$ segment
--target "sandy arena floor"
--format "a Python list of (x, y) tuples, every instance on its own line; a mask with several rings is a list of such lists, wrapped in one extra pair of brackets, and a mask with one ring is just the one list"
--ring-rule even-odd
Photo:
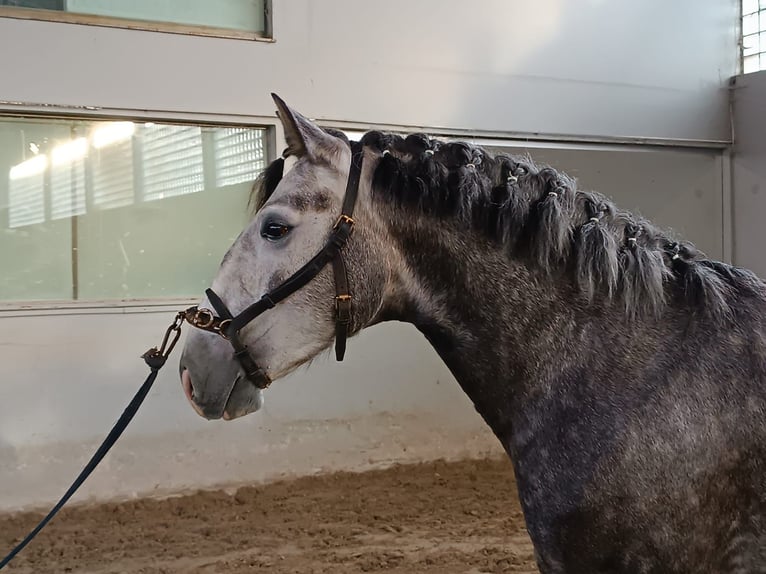
[[(506, 460), (409, 465), (362, 473), (339, 473), (242, 488), (233, 493), (211, 491), (163, 500), (146, 500), (66, 508), (8, 568), (8, 572), (37, 574), (71, 572), (97, 574), (117, 573), (146, 574), (267, 572), (271, 574), (385, 572), (404, 574), (437, 573), (536, 573), (531, 544), (525, 531), (510, 463)], [(29, 513), (0, 517), (0, 553), (9, 548), (36, 523), (40, 516)]]

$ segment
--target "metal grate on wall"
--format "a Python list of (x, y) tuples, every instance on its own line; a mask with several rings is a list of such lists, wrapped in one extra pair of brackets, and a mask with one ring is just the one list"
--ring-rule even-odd
[(265, 167), (266, 153), (262, 134), (252, 129), (234, 128), (220, 128), (213, 131), (213, 142), (216, 170), (216, 186), (220, 187), (237, 184), (254, 180)]
[(194, 126), (189, 127), (149, 124), (144, 124), (139, 135), (142, 139), (144, 155), (143, 159), (144, 185), (143, 196), (145, 200), (155, 200), (202, 191), (204, 187), (203, 162), (201, 128)]
[(92, 168), (92, 194), (94, 207), (109, 209), (128, 206), (134, 203), (135, 188), (134, 175), (134, 163), (133, 144), (131, 138), (121, 141), (112, 142), (108, 145), (92, 150), (89, 158)]
[(12, 171), (9, 178), (8, 219), (9, 217), (8, 227), (12, 228), (41, 223), (45, 220), (45, 203), (44, 194), (45, 182), (44, 171), (48, 164), (40, 161), (36, 167), (30, 160), (16, 167), (31, 166), (28, 170), (17, 169)]
[(749, 73), (766, 69), (766, 0), (742, 0), (742, 53), (743, 73)]

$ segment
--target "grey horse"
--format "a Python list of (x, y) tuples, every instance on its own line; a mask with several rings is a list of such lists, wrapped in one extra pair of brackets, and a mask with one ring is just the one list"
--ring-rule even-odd
[[(704, 258), (693, 246), (618, 208), (602, 195), (576, 189), (575, 181), (550, 167), (537, 167), (529, 159), (491, 154), (469, 143), (437, 141), (419, 133), (403, 137), (371, 131), (361, 139), (364, 154), (354, 233), (344, 251), (353, 296), (351, 334), (386, 320), (411, 322), (433, 346), (512, 459), (528, 529), (542, 573), (766, 573), (766, 286), (749, 271)], [(290, 275), (322, 246), (339, 214), (351, 163), (351, 146), (342, 134), (319, 127), (274, 97), (289, 146), (284, 155), (265, 170), (254, 191), (255, 216), (225, 255), (212, 287), (233, 311), (238, 312)], [(241, 339), (272, 380), (282, 377), (330, 347), (335, 334), (332, 272), (328, 267), (307, 285), (242, 329)], [(259, 409), (263, 393), (244, 377), (225, 338), (195, 329), (187, 339), (181, 362), (182, 385), (197, 412), (208, 418), (235, 418)]]

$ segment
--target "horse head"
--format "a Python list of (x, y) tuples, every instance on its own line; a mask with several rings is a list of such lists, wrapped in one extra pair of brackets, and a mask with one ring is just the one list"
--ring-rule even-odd
[[(369, 186), (367, 172), (358, 174), (353, 220), (348, 216), (343, 244), (336, 246), (339, 224), (352, 163), (352, 149), (343, 135), (323, 130), (274, 96), (288, 146), (282, 157), (270, 165), (256, 183), (253, 197), (256, 209), (253, 218), (226, 253), (207, 297), (199, 305), (197, 326), (212, 324), (214, 309), (224, 305), (216, 320), (228, 311), (234, 317), (259, 299), (268, 309), (227, 335), (225, 322), (216, 330), (193, 330), (187, 338), (180, 364), (182, 387), (197, 413), (209, 419), (232, 419), (258, 410), (263, 402), (262, 387), (292, 372), (330, 347), (343, 320), (344, 337), (357, 332), (379, 313), (389, 274), (388, 256), (379, 235), (382, 228), (368, 204)], [(315, 271), (309, 280), (299, 276), (300, 287), (281, 296), (283, 300), (275, 302), (270, 299), (308, 265)], [(319, 264), (314, 261), (330, 244), (330, 250)], [(362, 155), (373, 152), (359, 148), (358, 164), (363, 166)], [(338, 317), (339, 305), (346, 305), (346, 317)], [(344, 282), (349, 293), (338, 292)], [(257, 371), (258, 380), (247, 370)], [(234, 354), (240, 349), (240, 361)], [(236, 337), (233, 351), (231, 337)]]

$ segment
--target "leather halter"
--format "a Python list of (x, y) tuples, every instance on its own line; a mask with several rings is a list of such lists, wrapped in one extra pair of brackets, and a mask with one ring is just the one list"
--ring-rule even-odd
[(240, 330), (257, 317), (306, 285), (317, 276), (328, 263), (332, 263), (336, 291), (335, 302), (335, 319), (336, 325), (335, 342), (336, 360), (342, 361), (345, 354), (352, 304), (346, 267), (341, 253), (352, 233), (354, 225), (353, 212), (357, 197), (363, 162), (363, 146), (356, 141), (352, 145), (351, 165), (341, 212), (323, 248), (296, 272), (271, 291), (265, 294), (257, 301), (234, 317), (219, 296), (211, 289), (206, 289), (206, 294), (217, 315), (204, 308), (191, 307), (182, 313), (189, 324), (206, 331), (215, 333), (229, 341), (234, 350), (234, 356), (243, 368), (245, 376), (259, 389), (267, 388), (272, 381), (265, 371), (259, 367), (240, 338)]

